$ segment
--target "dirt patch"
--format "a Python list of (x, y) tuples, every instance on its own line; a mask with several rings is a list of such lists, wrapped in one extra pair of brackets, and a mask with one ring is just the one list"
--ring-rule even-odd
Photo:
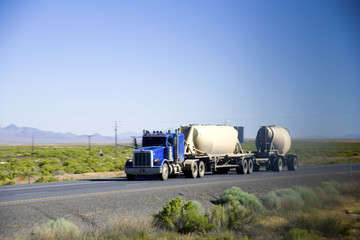
[[(125, 177), (125, 173), (124, 171), (120, 171), (118, 172), (98, 172), (90, 173), (76, 174), (66, 173), (61, 175), (57, 175), (53, 176), (61, 181), (68, 181), (86, 179), (93, 179), (110, 178), (121, 177)], [(33, 183), (40, 177), (33, 177), (29, 179), (23, 179), (17, 178), (16, 180), (16, 184), (26, 184)]]

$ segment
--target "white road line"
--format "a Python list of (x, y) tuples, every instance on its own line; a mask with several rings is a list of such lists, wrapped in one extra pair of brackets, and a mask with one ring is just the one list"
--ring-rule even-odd
[(97, 182), (91, 182), (81, 183), (77, 183), (58, 185), (51, 185), (43, 186), (31, 187), (13, 188), (0, 189), (0, 192), (5, 191), (10, 191), (23, 190), (27, 190), (43, 188), (49, 188), (60, 187), (64, 187), (78, 185), (94, 184), (103, 183), (107, 183), (107, 181), (101, 181)]

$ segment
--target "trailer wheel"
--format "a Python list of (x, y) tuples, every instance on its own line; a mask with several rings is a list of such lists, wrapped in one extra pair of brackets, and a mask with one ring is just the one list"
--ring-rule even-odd
[(196, 162), (194, 162), (191, 167), (191, 177), (193, 178), (197, 178), (198, 172), (198, 166)]
[(168, 179), (169, 175), (169, 167), (167, 163), (164, 163), (163, 166), (161, 175), (160, 173), (159, 176), (162, 181), (166, 181)]
[(253, 160), (254, 159), (249, 158), (247, 161), (248, 166), (248, 170), (247, 173), (250, 174), (253, 172), (254, 165)]
[(200, 178), (204, 177), (205, 171), (205, 165), (203, 161), (199, 161), (198, 164), (198, 177)]
[(295, 171), (298, 167), (298, 161), (297, 156), (291, 156), (290, 158), (289, 156), (287, 167), (289, 171)]
[(247, 161), (246, 159), (242, 159), (240, 162), (239, 166), (236, 170), (238, 174), (246, 174), (248, 171), (248, 166)]
[(136, 175), (128, 174), (126, 174), (127, 180), (130, 181), (134, 181), (136, 177)]
[(274, 171), (279, 172), (283, 171), (282, 170), (283, 162), (281, 157), (277, 157), (275, 160)]

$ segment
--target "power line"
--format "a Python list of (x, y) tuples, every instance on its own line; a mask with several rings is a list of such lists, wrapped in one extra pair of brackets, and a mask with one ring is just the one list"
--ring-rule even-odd
[(115, 128), (114, 126), (115, 130), (115, 156), (117, 156), (117, 125), (118, 121), (113, 121), (115, 124)]
[(88, 145), (89, 149), (88, 147), (89, 155), (91, 151), (91, 137), (94, 135), (86, 135), (88, 138)]

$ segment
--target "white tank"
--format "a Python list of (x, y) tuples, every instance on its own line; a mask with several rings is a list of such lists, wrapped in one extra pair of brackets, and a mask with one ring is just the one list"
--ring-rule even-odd
[(285, 127), (271, 126), (264, 126), (259, 129), (259, 130), (257, 134), (256, 141), (256, 146), (258, 150), (258, 152), (263, 152), (270, 151), (271, 145), (272, 143), (273, 149), (278, 150), (279, 154), (280, 155), (285, 156), (289, 150), (291, 146), (291, 140), (290, 135), (288, 129), (284, 128)]
[(185, 154), (196, 155), (227, 155), (234, 154), (235, 151), (240, 151), (240, 145), (238, 139), (238, 133), (233, 126), (200, 125), (192, 125), (188, 126), (181, 126), (180, 133), (183, 133), (186, 142), (185, 149)]

